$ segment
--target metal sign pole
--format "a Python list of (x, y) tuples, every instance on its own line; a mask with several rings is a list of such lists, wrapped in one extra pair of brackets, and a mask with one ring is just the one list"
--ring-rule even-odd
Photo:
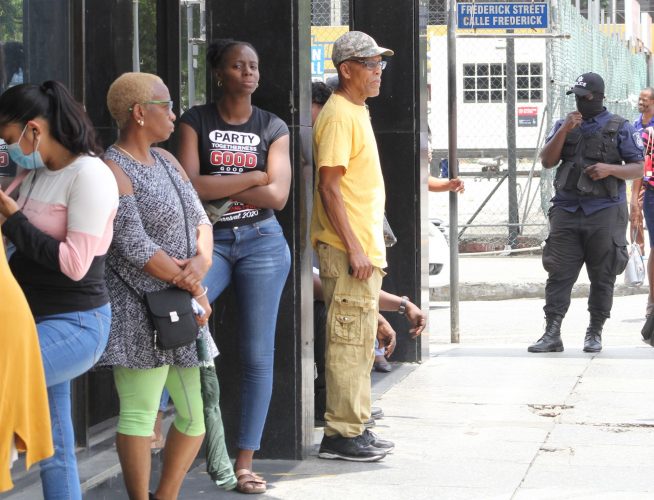
[[(515, 248), (517, 243), (519, 229), (517, 225), (518, 221), (517, 186), (517, 180), (516, 173), (517, 169), (516, 148), (516, 72), (514, 39), (510, 38), (506, 40), (506, 111), (507, 145), (508, 183), (508, 209), (509, 231), (507, 245), (511, 248)], [(507, 34), (511, 34), (513, 30), (507, 30)]]
[[(447, 41), (448, 89), (448, 170), (450, 179), (458, 177), (457, 142), (457, 99), (456, 76), (456, 28), (457, 24), (455, 0), (449, 0)], [(458, 193), (450, 192), (449, 197), (450, 284), (450, 309), (451, 343), (459, 343), (459, 305), (458, 230)]]

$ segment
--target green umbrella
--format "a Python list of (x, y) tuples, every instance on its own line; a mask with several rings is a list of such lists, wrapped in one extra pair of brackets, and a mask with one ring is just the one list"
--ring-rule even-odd
[(208, 473), (216, 485), (226, 490), (231, 490), (235, 488), (237, 481), (226, 447), (224, 430), (219, 402), (220, 398), (219, 384), (213, 361), (214, 357), (219, 354), (206, 324), (200, 330), (196, 343), (198, 358), (201, 363), (200, 370), (204, 420), (206, 431), (206, 467)]
[(206, 467), (208, 473), (216, 485), (227, 490), (231, 490), (235, 488), (237, 481), (226, 447), (224, 431), (219, 403), (220, 395), (219, 383), (214, 366), (202, 366), (200, 369), (202, 394), (204, 411), (204, 418), (206, 430)]

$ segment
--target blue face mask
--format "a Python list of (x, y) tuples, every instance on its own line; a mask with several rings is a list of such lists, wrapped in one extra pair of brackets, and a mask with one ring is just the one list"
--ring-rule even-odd
[(38, 150), (40, 138), (37, 141), (34, 150), (31, 154), (24, 154), (20, 146), (20, 142), (24, 135), (27, 128), (27, 124), (23, 130), (19, 139), (16, 143), (10, 144), (7, 145), (7, 151), (12, 160), (19, 166), (25, 169), (30, 170), (46, 167)]

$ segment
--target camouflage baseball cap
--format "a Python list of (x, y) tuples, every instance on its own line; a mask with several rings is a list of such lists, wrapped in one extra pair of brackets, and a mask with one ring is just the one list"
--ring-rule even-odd
[(378, 55), (391, 56), (395, 54), (392, 50), (378, 46), (374, 39), (365, 33), (358, 31), (349, 31), (338, 38), (334, 43), (332, 53), (332, 59), (334, 66), (338, 66), (342, 62), (348, 59), (355, 58), (364, 58), (378, 56)]

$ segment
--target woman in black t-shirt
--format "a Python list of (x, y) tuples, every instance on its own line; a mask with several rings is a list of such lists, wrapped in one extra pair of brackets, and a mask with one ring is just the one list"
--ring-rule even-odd
[(233, 280), (239, 309), (240, 337), (239, 347), (242, 366), (241, 401), (242, 408), (238, 444), (239, 451), (234, 467), (238, 481), (237, 490), (246, 493), (259, 493), (265, 491), (266, 481), (252, 472), (253, 453), (259, 448), (272, 391), (275, 328), (281, 293), (290, 267), (290, 252), (281, 228), (274, 215), (274, 210), (281, 210), (287, 202), (291, 179), (288, 127), (276, 116), (252, 105), (251, 96), (258, 86), (259, 76), (257, 51), (249, 43), (230, 40), (217, 40), (209, 46), (207, 57), (213, 76), (223, 93), (217, 102), (191, 108), (181, 117), (179, 158), (201, 199), (228, 210), (214, 222), (214, 248), (213, 263), (204, 280), (212, 303)]

